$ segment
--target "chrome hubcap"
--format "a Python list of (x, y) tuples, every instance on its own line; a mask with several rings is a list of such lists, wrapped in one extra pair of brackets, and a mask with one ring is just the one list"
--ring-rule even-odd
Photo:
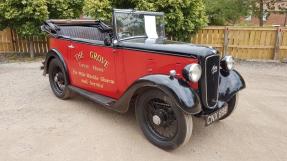
[(145, 116), (149, 130), (156, 136), (160, 139), (163, 140), (169, 140), (173, 138), (176, 134), (178, 130), (178, 122), (176, 118), (175, 114), (170, 103), (163, 100), (164, 99), (156, 98), (152, 98), (146, 102), (146, 107), (144, 111), (145, 112)]
[(65, 87), (63, 79), (62, 81), (61, 78), (59, 80), (59, 73), (56, 73), (54, 77), (54, 80), (58, 87), (62, 90), (64, 90)]
[(154, 115), (152, 119), (154, 124), (156, 125), (160, 125), (161, 124), (161, 120), (159, 116), (158, 115)]
[(58, 73), (57, 73), (54, 78), (54, 81), (58, 83)]

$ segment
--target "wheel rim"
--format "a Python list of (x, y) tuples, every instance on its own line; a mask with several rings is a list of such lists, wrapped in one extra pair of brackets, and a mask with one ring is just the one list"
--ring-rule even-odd
[(145, 120), (147, 124), (150, 131), (161, 140), (165, 141), (170, 140), (171, 140), (176, 136), (178, 129), (178, 121), (176, 118), (175, 113), (173, 110), (171, 105), (165, 101), (161, 99), (157, 98), (153, 98), (153, 99), (147, 101), (146, 104), (144, 112)]
[(53, 80), (53, 84), (55, 88), (55, 90), (58, 94), (62, 94), (64, 92), (65, 86), (65, 81), (63, 73), (59, 67), (57, 67), (53, 72), (52, 76)]

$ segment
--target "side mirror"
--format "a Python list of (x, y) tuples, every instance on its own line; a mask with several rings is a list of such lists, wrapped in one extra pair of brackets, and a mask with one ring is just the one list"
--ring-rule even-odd
[(104, 40), (104, 44), (107, 46), (110, 46), (111, 44), (111, 39), (108, 37), (107, 36)]

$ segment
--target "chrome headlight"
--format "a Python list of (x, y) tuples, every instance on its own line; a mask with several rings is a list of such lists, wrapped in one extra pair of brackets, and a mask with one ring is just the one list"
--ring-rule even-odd
[(200, 65), (196, 63), (195, 64), (191, 64), (186, 66), (183, 71), (183, 74), (186, 79), (193, 82), (198, 82), (201, 77), (202, 73), (202, 70)]
[(221, 66), (222, 68), (226, 70), (233, 70), (234, 68), (234, 64), (235, 62), (232, 56), (226, 56), (222, 59)]

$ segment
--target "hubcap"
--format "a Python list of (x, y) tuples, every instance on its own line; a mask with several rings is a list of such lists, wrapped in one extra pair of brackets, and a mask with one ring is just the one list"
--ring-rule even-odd
[(58, 82), (58, 73), (57, 73), (54, 78), (54, 81), (57, 82)]
[(145, 110), (145, 117), (150, 131), (160, 139), (163, 140), (169, 140), (173, 138), (174, 138), (177, 133), (178, 127), (178, 122), (177, 120), (174, 112), (171, 105), (167, 102), (161, 99), (157, 98), (150, 99), (147, 103)]
[(65, 85), (64, 82), (63, 78), (62, 77), (62, 73), (56, 73), (55, 78), (54, 76), (54, 80), (57, 85), (60, 89), (60, 90), (64, 90)]
[(60, 94), (64, 91), (65, 87), (65, 82), (63, 73), (59, 70), (61, 69), (56, 69), (53, 75), (54, 85), (56, 92)]
[(156, 125), (160, 125), (161, 124), (161, 120), (159, 116), (155, 115), (153, 117), (153, 123)]

